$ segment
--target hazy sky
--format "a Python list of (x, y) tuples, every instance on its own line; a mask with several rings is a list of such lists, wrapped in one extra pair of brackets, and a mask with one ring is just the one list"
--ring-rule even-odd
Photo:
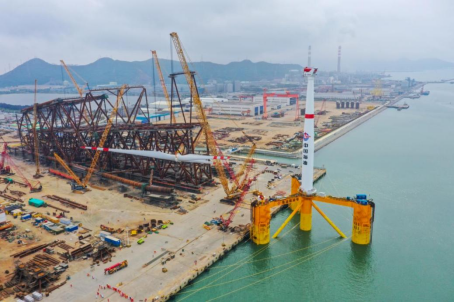
[(313, 61), (316, 66), (335, 66), (338, 46), (342, 45), (342, 60), (345, 66), (355, 60), (379, 60), (437, 58), (454, 62), (454, 36), (451, 32), (454, 27), (454, 1), (423, 1), (373, 0), (361, 1), (284, 1), (261, 0), (257, 1), (237, 0), (147, 1), (112, 1), (89, 0), (65, 1), (59, 0), (0, 1), (0, 74), (34, 57), (38, 57), (52, 63), (58, 63), (60, 58), (71, 64), (87, 64), (103, 56), (129, 61), (150, 59), (149, 49), (156, 49), (161, 58), (169, 58), (169, 32), (176, 31), (193, 61), (208, 61), (224, 63), (246, 59), (279, 63), (298, 63), (305, 66), (307, 59), (307, 46), (312, 45)]

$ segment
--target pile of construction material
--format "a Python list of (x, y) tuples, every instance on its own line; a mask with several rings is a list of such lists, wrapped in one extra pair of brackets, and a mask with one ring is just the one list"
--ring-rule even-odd
[[(16, 266), (14, 272), (8, 276), (10, 276), (10, 280), (5, 283), (5, 290), (2, 291), (1, 296), (6, 297), (13, 294), (17, 297), (22, 298), (28, 302), (42, 299), (42, 293), (44, 292), (49, 293), (65, 283), (55, 284), (58, 280), (61, 274), (68, 268), (68, 264), (60, 264), (60, 261), (48, 255), (42, 254), (37, 255), (31, 260), (25, 263), (21, 263)], [(23, 257), (27, 254), (22, 253), (17, 256)]]
[(249, 137), (243, 136), (233, 139), (228, 140), (229, 142), (238, 143), (245, 143), (250, 142), (251, 139), (254, 142), (260, 141), (263, 138), (260, 136), (249, 136), (251, 135), (247, 136)]

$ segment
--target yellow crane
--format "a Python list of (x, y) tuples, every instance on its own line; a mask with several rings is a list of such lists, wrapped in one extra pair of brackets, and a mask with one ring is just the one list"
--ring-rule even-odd
[(36, 126), (37, 128), (37, 81), (35, 78), (34, 102), (34, 106), (33, 110), (34, 116), (33, 129), (32, 127), (33, 132), (34, 142), (34, 151), (36, 168), (36, 172), (34, 176), (32, 177), (37, 178), (43, 177), (40, 173), (39, 151), (39, 142), (38, 140)]
[[(188, 84), (189, 85), (194, 104), (198, 114), (202, 129), (204, 133), (207, 140), (207, 144), (211, 155), (215, 156), (219, 155), (216, 144), (214, 136), (212, 132), (209, 124), (204, 110), (203, 105), (198, 94), (197, 89), (192, 77), (188, 64), (184, 55), (183, 49), (178, 36), (177, 32), (173, 32), (170, 34), (177, 53)], [(221, 184), (228, 197), (234, 193), (229, 189), (228, 182), (224, 169), (220, 160), (217, 159), (213, 160)]]
[(167, 90), (162, 72), (159, 61), (157, 56), (157, 52), (153, 50), (151, 51), (155, 62), (156, 67), (160, 80), (161, 85), (168, 105), (168, 110), (170, 111), (171, 115), (171, 119), (172, 123), (176, 123), (176, 120), (174, 114), (172, 110), (172, 106), (170, 98)]
[[(239, 172), (234, 176), (238, 179), (243, 175), (247, 167), (252, 164), (253, 158), (254, 153), (256, 149), (256, 145), (249, 136), (247, 136), (243, 131), (243, 135), (250, 141), (252, 145), (245, 160), (241, 166)], [(236, 191), (237, 190), (242, 190), (247, 181), (247, 177), (246, 174), (242, 180), (243, 181), (238, 181), (238, 185), (235, 187), (233, 187), (232, 192)]]
[[(91, 178), (100, 156), (101, 151), (97, 150), (93, 158), (89, 169), (88, 170), (87, 174), (82, 182), (80, 179), (71, 169), (65, 162), (64, 160), (55, 153), (54, 154), (55, 159), (60, 163), (71, 176), (77, 184), (79, 186), (72, 185), (72, 190), (86, 190), (88, 183)], [(98, 146), (101, 147), (104, 145), (111, 128), (113, 124), (113, 120), (115, 117), (117, 112), (125, 90), (127, 85), (123, 85), (120, 89), (115, 103), (107, 122), (106, 126), (103, 133)]]
[[(71, 73), (68, 66), (67, 66), (63, 60), (60, 60), (60, 61), (62, 65), (65, 69), (73, 84), (78, 92), (80, 96), (80, 98), (83, 98), (83, 89), (79, 87), (79, 86), (74, 78)], [(89, 121), (89, 119), (85, 110), (85, 107), (82, 112), (82, 115), (85, 119), (87, 124)], [(76, 75), (84, 81), (88, 88), (88, 82), (87, 82), (84, 80), (76, 73)]]
[(68, 75), (73, 83), (81, 98), (83, 97), (83, 89), (79, 87), (79, 86), (74, 78), (71, 73), (69, 69), (63, 60), (60, 60), (60, 61), (62, 65), (65, 69)]
[(58, 156), (58, 154), (54, 152), (54, 156), (57, 161), (61, 164), (74, 180), (81, 188), (77, 188), (79, 189), (83, 189), (84, 188), (83, 184), (80, 179), (70, 168), (61, 157)]
[[(118, 93), (116, 101), (112, 110), (106, 126), (99, 143), (98, 147), (103, 147), (111, 128), (113, 124), (113, 119), (114, 119), (116, 115), (126, 87), (126, 85), (123, 85), (120, 89)], [(99, 159), (101, 151), (97, 150), (92, 160), (91, 166), (88, 170), (86, 177), (85, 175), (83, 186), (86, 187), (93, 173)]]

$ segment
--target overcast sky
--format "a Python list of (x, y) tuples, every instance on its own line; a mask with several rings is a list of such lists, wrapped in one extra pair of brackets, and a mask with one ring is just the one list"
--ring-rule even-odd
[(332, 65), (335, 70), (338, 46), (342, 44), (342, 61), (346, 65), (356, 60), (380, 60), (436, 58), (454, 62), (454, 36), (452, 32), (454, 25), (454, 1), (423, 1), (373, 0), (361, 1), (284, 1), (261, 0), (257, 1), (238, 0), (146, 1), (120, 1), (82, 0), (72, 1), (52, 0), (0, 1), (0, 74), (34, 57), (53, 63), (63, 59), (70, 64), (86, 64), (103, 57), (129, 61), (144, 60), (151, 58), (150, 49), (156, 49), (161, 58), (169, 58), (169, 32), (177, 31), (192, 61), (208, 61), (224, 63), (246, 59), (279, 63), (297, 63), (303, 65), (307, 64), (307, 47), (312, 44), (313, 64), (320, 66)]

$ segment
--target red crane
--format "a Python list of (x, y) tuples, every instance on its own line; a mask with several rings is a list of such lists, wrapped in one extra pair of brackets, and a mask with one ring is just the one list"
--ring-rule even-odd
[(326, 100), (325, 98), (322, 103), (321, 107), (317, 115), (316, 116), (314, 123), (314, 127), (317, 128), (318, 128), (318, 122), (320, 118), (320, 115), (324, 114), (323, 113), (326, 109), (325, 110), (326, 106), (325, 108), (326, 102), (325, 104)]
[[(245, 196), (249, 191), (252, 182), (256, 181), (258, 175), (260, 174), (268, 168), (266, 167), (263, 171), (257, 174), (252, 178), (248, 179), (247, 183), (243, 186), (241, 194), (234, 207), (231, 211), (228, 218), (226, 219), (223, 218), (222, 215), (220, 216), (221, 224), (221, 226), (220, 224), (222, 230), (227, 231), (229, 226), (233, 220), (234, 217), (237, 211), (237, 210), (243, 202)], [(252, 167), (255, 161), (254, 162), (253, 158), (245, 173), (245, 178), (247, 178)]]
[(33, 186), (27, 179), (19, 168), (14, 162), (11, 157), (7, 152), (7, 142), (4, 141), (4, 150), (2, 151), (1, 170), (2, 173), (10, 173), (11, 171), (9, 166), (4, 167), (5, 163), (5, 160), (7, 160), (9, 165), (13, 167), (15, 173), (17, 173), (22, 179), (25, 184), (30, 188), (30, 192), (39, 192), (42, 190), (42, 186), (40, 182), (38, 180)]
[(269, 97), (273, 97), (277, 94), (273, 93), (267, 93), (267, 89), (265, 88), (264, 87), (263, 98), (263, 114), (262, 119), (268, 119), (267, 106), (267, 98)]
[(292, 98), (296, 98), (295, 109), (296, 109), (295, 120), (295, 121), (299, 120), (301, 115), (300, 116), (299, 101), (299, 95), (297, 94), (291, 94), (287, 91), (286, 90), (286, 94), (277, 94), (276, 97), (283, 97)]

